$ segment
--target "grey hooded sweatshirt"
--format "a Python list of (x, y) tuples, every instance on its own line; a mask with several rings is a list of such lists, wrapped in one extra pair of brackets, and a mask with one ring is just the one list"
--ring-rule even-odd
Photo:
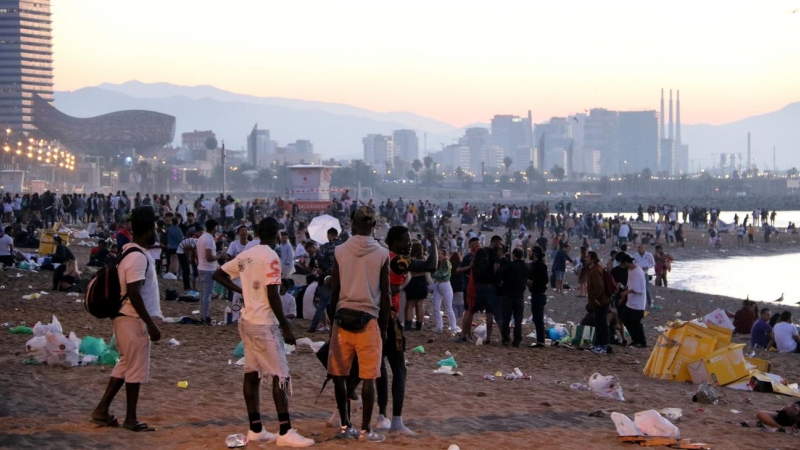
[(355, 235), (350, 238), (343, 244), (336, 247), (335, 252), (335, 258), (339, 268), (340, 278), (340, 294), (337, 309), (346, 308), (365, 312), (377, 318), (379, 314), (381, 293), (380, 286), (380, 272), (384, 264), (388, 262), (389, 256), (388, 250), (384, 248), (372, 237)]

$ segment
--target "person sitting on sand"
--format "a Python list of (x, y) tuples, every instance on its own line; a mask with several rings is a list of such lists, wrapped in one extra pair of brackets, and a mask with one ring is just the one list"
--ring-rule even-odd
[(737, 334), (749, 334), (754, 324), (758, 318), (753, 307), (754, 302), (744, 299), (742, 308), (734, 314), (733, 323), (735, 328), (734, 332)]
[[(248, 441), (276, 442), (277, 446), (306, 447), (313, 445), (315, 441), (301, 436), (291, 426), (287, 393), (290, 379), (284, 344), (297, 345), (289, 323), (285, 316), (279, 291), (281, 280), (280, 260), (274, 249), (280, 227), (276, 219), (270, 217), (262, 220), (259, 224), (260, 245), (244, 251), (214, 271), (212, 278), (226, 288), (243, 296), (244, 305), (239, 322), (239, 331), (243, 342), (245, 355), (243, 391), (249, 419)], [(260, 404), (260, 388), (262, 377), (271, 375), (273, 398), (277, 412), (280, 430), (278, 435), (266, 431), (261, 423)], [(231, 278), (242, 278), (241, 287), (234, 283)]]
[(783, 311), (780, 316), (780, 321), (773, 328), (772, 340), (769, 347), (775, 346), (780, 353), (800, 353), (800, 336), (796, 327), (792, 322), (792, 314), (788, 311)]
[(753, 325), (751, 329), (751, 338), (750, 345), (754, 348), (760, 348), (767, 349), (772, 335), (772, 328), (769, 323), (771, 313), (769, 308), (762, 308), (760, 312), (760, 317)]
[[(784, 431), (797, 433), (798, 421), (800, 421), (800, 401), (795, 402), (785, 406), (779, 410), (774, 412), (768, 411), (758, 411), (756, 415), (759, 424), (771, 428), (776, 428)], [(745, 421), (743, 425), (747, 423)]]

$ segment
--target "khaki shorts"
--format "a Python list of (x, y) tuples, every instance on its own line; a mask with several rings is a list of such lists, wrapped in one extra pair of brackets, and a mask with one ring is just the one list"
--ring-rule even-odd
[(367, 380), (380, 378), (380, 367), (382, 355), (382, 341), (377, 319), (369, 321), (365, 328), (357, 332), (353, 332), (341, 329), (334, 324), (331, 337), (328, 364), (328, 373), (333, 376), (348, 376), (354, 357), (358, 355), (359, 373), (359, 378)]
[(113, 320), (114, 333), (116, 344), (120, 357), (118, 362), (112, 371), (111, 377), (122, 379), (127, 383), (145, 383), (149, 381), (150, 341), (146, 325), (141, 319), (127, 316), (120, 316)]
[(289, 370), (282, 336), (278, 325), (258, 325), (248, 323), (241, 319), (238, 325), (240, 336), (243, 342), (245, 363), (244, 364), (244, 373), (259, 372), (259, 378), (268, 377), (278, 377), (281, 385), (289, 378)]

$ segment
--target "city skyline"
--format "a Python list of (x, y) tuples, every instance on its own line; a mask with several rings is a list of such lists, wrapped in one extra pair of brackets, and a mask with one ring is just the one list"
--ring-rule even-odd
[[(800, 44), (800, 14), (792, 14), (793, 2), (761, 4), (746, 2), (670, 2), (669, 7), (619, 2), (596, 4), (580, 2), (568, 5), (521, 4), (507, 9), (501, 1), (490, 8), (476, 3), (404, 3), (403, 7), (351, 2), (317, 5), (311, 13), (304, 3), (273, 5), (253, 1), (231, 10), (197, 2), (66, 2), (57, 0), (51, 5), (54, 14), (55, 90), (73, 90), (106, 82), (119, 83), (133, 79), (189, 85), (213, 85), (222, 89), (249, 94), (349, 104), (378, 111), (409, 111), (460, 126), (486, 121), (496, 114), (518, 114), (531, 108), (535, 123), (598, 107), (621, 111), (657, 108), (659, 89), (679, 85), (685, 96), (683, 123), (720, 124), (776, 110), (800, 99), (798, 48)], [(409, 33), (387, 33), (384, 28), (389, 23), (405, 24)], [(364, 17), (382, 17), (384, 21), (368, 21)]]

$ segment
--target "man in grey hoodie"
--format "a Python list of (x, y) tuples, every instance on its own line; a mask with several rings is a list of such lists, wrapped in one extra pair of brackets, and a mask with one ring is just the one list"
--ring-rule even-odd
[[(372, 207), (362, 206), (353, 213), (352, 220), (354, 235), (343, 244), (336, 248), (331, 280), (331, 306), (335, 313), (331, 337), (327, 372), (333, 377), (337, 406), (341, 420), (341, 429), (336, 436), (342, 439), (353, 438), (375, 442), (383, 441), (385, 437), (371, 430), (370, 423), (375, 401), (375, 379), (379, 378), (383, 344), (390, 316), (389, 253), (371, 236), (378, 216)], [(346, 382), (353, 360), (357, 355), (359, 364), (359, 376), (363, 381), (362, 389), (363, 411), (361, 432), (355, 429), (350, 422)]]

